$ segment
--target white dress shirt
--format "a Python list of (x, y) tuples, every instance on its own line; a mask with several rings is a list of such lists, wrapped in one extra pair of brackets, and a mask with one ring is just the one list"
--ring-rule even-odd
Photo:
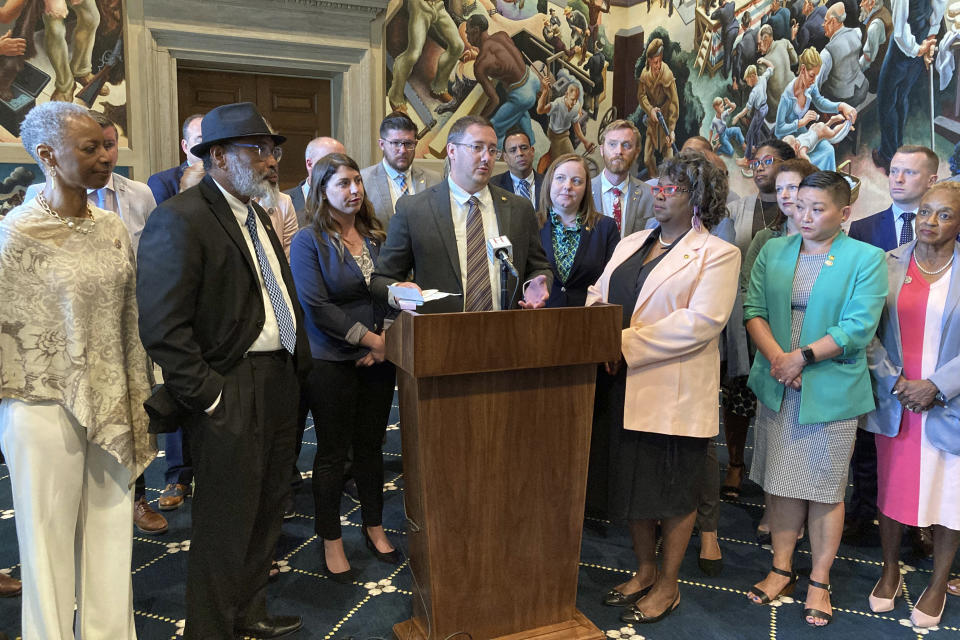
[[(920, 49), (908, 23), (909, 9), (909, 0), (892, 0), (890, 5), (893, 28), (891, 38), (905, 56), (909, 58), (917, 56)], [(947, 5), (947, 0), (931, 0), (931, 15), (928, 20), (929, 27), (923, 39), (939, 32), (940, 25)]]
[(613, 193), (614, 187), (621, 191), (620, 200), (622, 222), (625, 221), (626, 211), (626, 203), (629, 197), (629, 192), (630, 184), (629, 177), (625, 178), (620, 184), (616, 185), (612, 184), (608, 179), (605, 171), (601, 171), (601, 188), (603, 215), (613, 218), (613, 208), (616, 197)]
[(527, 182), (528, 188), (529, 198), (535, 210), (538, 208), (535, 190), (535, 175), (532, 170), (526, 178), (521, 178), (515, 175), (511, 172), (508, 172), (512, 181), (514, 194), (518, 194), (518, 182)]
[[(486, 252), (486, 239), (494, 238), (500, 235), (492, 198), (488, 187), (484, 186), (481, 190), (474, 194), (470, 194), (458, 186), (452, 179), (448, 177), (448, 182), (450, 194), (450, 207), (459, 257), (462, 291), (466, 293), (467, 261), (466, 221), (469, 208), (467, 202), (471, 196), (476, 196), (479, 201), (480, 212), (482, 217), (485, 241), (484, 252)], [(488, 269), (493, 297), (493, 310), (500, 310), (500, 298), (499, 267), (488, 259)]]
[[(225, 190), (219, 183), (214, 180), (230, 207), (240, 228), (252, 261), (257, 267), (256, 271), (261, 293), (265, 316), (264, 326), (254, 343), (249, 347), (248, 352), (262, 352), (277, 351), (284, 348), (281, 343), (279, 329), (275, 314), (263, 280), (253, 243), (246, 225), (247, 213), (247, 205)], [(291, 319), (296, 330), (296, 318), (293, 311), (293, 307), (283, 279), (279, 261), (264, 227), (257, 216), (256, 223), (258, 238), (267, 258), (268, 263), (281, 292), (284, 302), (289, 310)]]
[[(392, 203), (395, 209), (396, 203), (401, 195), (397, 182), (397, 178), (401, 173), (389, 165), (386, 160), (382, 160), (383, 167), (388, 177), (389, 189)], [(411, 195), (415, 193), (415, 186), (412, 174), (411, 168), (408, 168), (406, 172), (402, 172), (406, 181), (407, 195)]]

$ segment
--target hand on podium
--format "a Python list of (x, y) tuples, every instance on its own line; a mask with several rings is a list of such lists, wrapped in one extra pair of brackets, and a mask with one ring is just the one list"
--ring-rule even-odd
[[(416, 283), (412, 282), (395, 282), (392, 286), (407, 288), (411, 288), (415, 289), (422, 295), (422, 290)], [(388, 302), (390, 306), (396, 309), (402, 309), (401, 305), (394, 296), (390, 295), (388, 298)]]
[(544, 307), (545, 303), (549, 296), (549, 291), (546, 285), (546, 279), (545, 275), (539, 275), (529, 281), (524, 290), (524, 296), (518, 303), (521, 308), (528, 309), (535, 309)]

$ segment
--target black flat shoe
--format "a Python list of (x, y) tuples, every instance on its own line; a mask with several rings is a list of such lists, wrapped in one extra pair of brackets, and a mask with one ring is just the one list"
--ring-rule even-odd
[(374, 543), (369, 536), (365, 527), (361, 527), (362, 532), (365, 539), (366, 546), (375, 556), (379, 560), (386, 563), (398, 565), (403, 562), (403, 555), (399, 550), (395, 549), (392, 551), (385, 553), (379, 551)]
[(671, 605), (663, 612), (656, 616), (647, 616), (634, 605), (622, 613), (620, 617), (621, 621), (628, 622), (634, 622), (643, 624), (656, 623), (670, 615), (679, 605), (680, 597), (679, 593)]
[(632, 594), (625, 594), (615, 589), (609, 590), (604, 596), (602, 600), (602, 604), (607, 606), (622, 607), (633, 605), (647, 594), (652, 588), (654, 583), (651, 583), (650, 585)]
[(722, 572), (723, 566), (723, 558), (715, 559), (708, 559), (700, 557), (702, 558), (698, 558), (698, 565), (701, 571), (705, 576), (712, 577), (716, 577)]
[[(817, 609), (809, 608), (805, 608), (803, 612), (803, 619), (810, 627), (821, 628), (828, 626), (832, 620), (832, 615)], [(828, 594), (832, 592), (832, 587), (828, 584), (822, 583), (809, 579), (807, 584), (810, 586), (826, 590)], [(818, 625), (807, 620), (808, 616), (817, 619), (824, 620), (827, 622), (822, 625)]]
[(748, 593), (757, 597), (759, 602), (751, 600), (752, 603), (762, 605), (768, 604), (775, 599), (784, 596), (788, 596), (792, 594), (795, 588), (798, 578), (797, 574), (792, 571), (785, 571), (772, 565), (771, 572), (791, 579), (788, 583), (777, 595), (772, 597), (760, 589), (755, 585), (750, 588)]
[(740, 497), (741, 487), (743, 479), (743, 475), (745, 467), (745, 463), (738, 464), (728, 464), (728, 468), (737, 468), (741, 469), (741, 483), (735, 486), (731, 485), (723, 485), (720, 489), (720, 497), (736, 501)]
[(236, 628), (235, 631), (238, 636), (245, 637), (251, 637), (261, 639), (271, 639), (284, 637), (294, 633), (302, 628), (302, 619), (298, 616), (272, 616), (264, 619), (254, 624)]

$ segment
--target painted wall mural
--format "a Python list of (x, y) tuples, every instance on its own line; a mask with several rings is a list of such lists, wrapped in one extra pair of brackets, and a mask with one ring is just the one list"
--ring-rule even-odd
[(644, 137), (638, 168), (642, 178), (655, 176), (657, 163), (686, 139), (697, 134), (707, 137), (728, 165), (733, 192), (750, 191), (748, 161), (757, 143), (771, 136), (782, 139), (821, 168), (845, 171), (861, 181), (855, 215), (866, 215), (889, 205), (885, 169), (900, 144), (932, 145), (942, 159), (941, 176), (952, 175), (954, 146), (960, 139), (960, 88), (957, 81), (960, 53), (960, 2), (955, 0), (613, 0), (393, 0), (388, 11), (385, 39), (388, 90), (384, 108), (404, 110), (420, 126), (418, 156), (442, 159), (449, 125), (464, 114), (489, 116), (501, 141), (510, 129), (521, 129), (534, 140), (540, 171), (559, 153), (573, 150), (602, 165), (595, 143), (604, 126), (618, 117), (635, 122)]
[(20, 123), (27, 112), (36, 104), (52, 100), (69, 101), (101, 112), (118, 124), (120, 147), (128, 147), (125, 74), (123, 60), (123, 0), (6, 0), (0, 10), (0, 136), (0, 142), (18, 143)]

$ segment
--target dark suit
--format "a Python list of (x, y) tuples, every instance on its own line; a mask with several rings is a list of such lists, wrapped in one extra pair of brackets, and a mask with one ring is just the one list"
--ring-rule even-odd
[[(424, 289), (437, 289), (444, 292), (463, 294), (459, 255), (450, 206), (449, 184), (445, 181), (422, 192), (399, 200), (395, 215), (391, 219), (387, 239), (381, 250), (376, 270), (371, 280), (371, 290), (380, 301), (387, 300), (387, 287), (395, 282), (406, 280), (411, 270), (415, 270), (414, 282)], [(552, 271), (543, 251), (534, 210), (530, 202), (490, 184), (489, 188), (500, 234), (509, 238), (513, 246), (514, 263), (520, 275), (520, 283), (541, 274), (546, 275), (548, 289), (552, 284)], [(463, 312), (464, 300), (461, 295), (447, 297), (418, 307), (419, 313)], [(511, 308), (515, 307), (522, 294), (516, 280), (511, 274), (507, 282), (507, 290), (516, 292), (510, 303)]]
[(157, 205), (177, 194), (180, 189), (179, 185), (184, 171), (188, 165), (184, 163), (180, 165), (154, 174), (148, 178), (147, 183), (153, 193)]
[[(507, 191), (516, 194), (513, 181), (509, 170), (491, 177), (490, 184), (497, 186)], [(542, 191), (543, 175), (534, 171), (534, 199), (535, 203), (534, 208), (538, 208)]]
[[(254, 205), (277, 259), (297, 326), (296, 347), (292, 358), (283, 350), (264, 357), (246, 354), (264, 327), (265, 315), (256, 259), (246, 247), (245, 233), (210, 174), (199, 183), (163, 203), (150, 215), (141, 237), (137, 278), (140, 335), (149, 356), (163, 369), (164, 385), (147, 404), (163, 408), (168, 417), (182, 423), (189, 432), (198, 491), (194, 500), (192, 544), (187, 579), (186, 638), (233, 638), (234, 625), (247, 626), (266, 617), (265, 590), (272, 555), (280, 530), (282, 501), (289, 489), (289, 474), (293, 461), (298, 382), (310, 367), (309, 348), (293, 280), (280, 243), (264, 210)], [(211, 416), (205, 411), (220, 399)]]
[[(385, 317), (393, 311), (384, 303), (375, 300), (356, 261), (348, 255), (341, 257), (327, 234), (308, 228), (297, 232), (291, 247), (291, 267), (305, 315), (314, 365), (304, 389), (313, 416), (322, 416), (315, 424), (318, 446), (313, 467), (313, 490), (316, 512), (315, 531), (321, 538), (332, 540), (342, 537), (339, 516), (345, 462), (352, 447), (350, 474), (356, 482), (364, 526), (380, 526), (383, 507), (383, 468), (382, 443), (389, 417), (395, 382), (395, 367), (389, 362), (357, 367), (354, 363), (369, 352), (368, 348), (347, 341), (346, 336), (358, 322), (370, 331), (382, 331)], [(378, 245), (369, 238), (366, 243), (372, 259), (376, 261), (380, 251)]]
[(306, 225), (304, 217), (305, 203), (305, 198), (303, 194), (302, 188), (306, 181), (306, 180), (300, 182), (294, 187), (288, 190), (283, 191), (283, 193), (287, 194), (291, 199), (296, 212), (297, 219), (299, 228), (303, 229)]
[(823, 26), (827, 8), (826, 6), (821, 5), (811, 12), (802, 23), (798, 30), (796, 38), (793, 44), (798, 52), (803, 52), (806, 48), (813, 47), (819, 51), (825, 47), (829, 40), (825, 34)]
[[(877, 458), (874, 434), (862, 429), (858, 429), (851, 459), (851, 480), (853, 488), (846, 511), (847, 518), (870, 522), (876, 517), (878, 488), (877, 479)], [(899, 243), (892, 206), (882, 211), (850, 223), (849, 237), (875, 246), (886, 252), (896, 248)]]
[(548, 260), (553, 270), (554, 278), (550, 296), (546, 303), (546, 307), (560, 307), (581, 306), (585, 304), (588, 287), (598, 280), (620, 239), (620, 233), (613, 218), (600, 216), (591, 230), (580, 229), (580, 241), (569, 276), (565, 282), (561, 280), (556, 264), (553, 241), (554, 228), (549, 219), (540, 230), (540, 239)]

